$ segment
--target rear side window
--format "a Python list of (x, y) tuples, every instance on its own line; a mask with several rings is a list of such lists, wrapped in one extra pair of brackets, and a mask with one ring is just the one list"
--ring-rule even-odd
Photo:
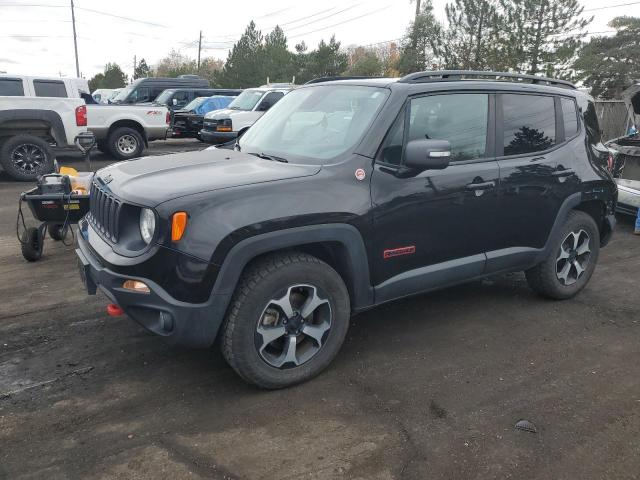
[(601, 131), (599, 125), (594, 103), (590, 101), (584, 114), (584, 122), (587, 134), (592, 144), (600, 143), (601, 139)]
[(574, 100), (566, 98), (561, 98), (561, 102), (563, 117), (564, 124), (565, 138), (569, 138), (575, 135), (578, 131), (578, 125), (576, 105)]
[(43, 80), (34, 80), (33, 83), (34, 85), (35, 95), (39, 97), (60, 97), (64, 98), (67, 97), (67, 94), (64, 82), (59, 81)]
[(0, 78), (0, 96), (24, 96), (24, 92), (23, 83), (21, 79)]
[(553, 146), (556, 142), (555, 108), (553, 96), (510, 94), (504, 94), (502, 98), (504, 134), (504, 155), (516, 155), (543, 151)]

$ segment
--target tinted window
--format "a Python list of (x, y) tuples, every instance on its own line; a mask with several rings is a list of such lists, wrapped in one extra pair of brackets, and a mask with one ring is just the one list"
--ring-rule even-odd
[(449, 140), (451, 146), (451, 161), (459, 161), (480, 158), (485, 155), (488, 117), (488, 94), (448, 94), (427, 96), (413, 99), (411, 103), (410, 123), (408, 140), (425, 139)]
[(38, 80), (33, 81), (36, 96), (41, 97), (67, 97), (66, 89), (64, 83), (60, 81)]
[(257, 110), (266, 110), (271, 107), (281, 99), (285, 95), (281, 92), (269, 92), (264, 98)]
[(0, 96), (23, 96), (24, 92), (22, 80), (18, 79), (14, 79), (0, 78)]
[(555, 107), (553, 97), (536, 95), (524, 95), (506, 94), (502, 97), (504, 125), (504, 155), (511, 155), (522, 154), (546, 150), (555, 144)]
[(576, 107), (574, 100), (565, 98), (561, 98), (561, 102), (564, 124), (565, 138), (569, 138), (576, 134), (578, 130), (578, 125)]

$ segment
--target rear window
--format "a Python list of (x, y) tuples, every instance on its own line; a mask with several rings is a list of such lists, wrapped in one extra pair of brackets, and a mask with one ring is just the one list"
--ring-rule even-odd
[(64, 82), (59, 81), (41, 80), (34, 80), (33, 83), (34, 85), (35, 95), (39, 97), (67, 97), (67, 94)]
[(538, 95), (505, 94), (502, 99), (504, 124), (504, 155), (516, 155), (542, 151), (551, 147), (556, 143), (555, 106), (553, 97)]
[(575, 135), (578, 131), (578, 125), (576, 105), (574, 100), (566, 98), (561, 98), (561, 102), (563, 117), (565, 134), (565, 138), (569, 138)]
[(23, 83), (21, 79), (14, 79), (2, 78), (0, 81), (0, 96), (24, 96), (24, 92)]

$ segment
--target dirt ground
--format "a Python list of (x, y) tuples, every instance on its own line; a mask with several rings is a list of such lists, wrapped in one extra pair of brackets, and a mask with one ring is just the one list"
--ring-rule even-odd
[[(377, 480), (404, 479), (640, 479), (640, 238), (633, 236), (630, 220), (622, 221), (611, 244), (601, 254), (599, 267), (586, 290), (573, 300), (557, 302), (540, 299), (528, 289), (521, 273), (503, 276), (389, 304), (353, 318), (347, 341), (337, 359), (323, 374), (308, 383), (282, 391), (263, 392), (242, 382), (214, 350), (185, 350), (170, 348), (125, 317), (111, 318), (105, 314), (105, 297), (86, 297), (77, 274), (73, 247), (47, 241), (42, 261), (30, 264), (23, 260), (14, 232), (18, 194), (28, 186), (0, 176), (0, 478), (49, 479), (78, 478), (191, 479), (344, 479)], [(153, 153), (202, 147), (198, 143), (171, 142), (153, 144)], [(535, 423), (537, 433), (518, 431), (513, 425), (523, 418)], [(109, 164), (109, 159), (97, 155), (94, 168)]]

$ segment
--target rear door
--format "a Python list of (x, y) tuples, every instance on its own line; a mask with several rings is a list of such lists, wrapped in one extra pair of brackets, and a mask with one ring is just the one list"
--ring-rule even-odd
[(567, 142), (577, 139), (577, 115), (573, 98), (564, 100), (564, 106), (567, 113), (567, 129), (571, 131), (565, 135), (565, 123), (561, 98), (556, 95), (512, 93), (499, 93), (497, 97), (496, 153), (500, 172), (500, 208), (494, 222), (496, 234), (495, 242), (488, 256), (488, 271), (495, 271), (515, 266), (514, 262), (528, 263), (538, 250), (544, 247), (561, 205), (568, 196), (578, 190), (579, 183), (572, 168), (575, 153), (567, 147)]

